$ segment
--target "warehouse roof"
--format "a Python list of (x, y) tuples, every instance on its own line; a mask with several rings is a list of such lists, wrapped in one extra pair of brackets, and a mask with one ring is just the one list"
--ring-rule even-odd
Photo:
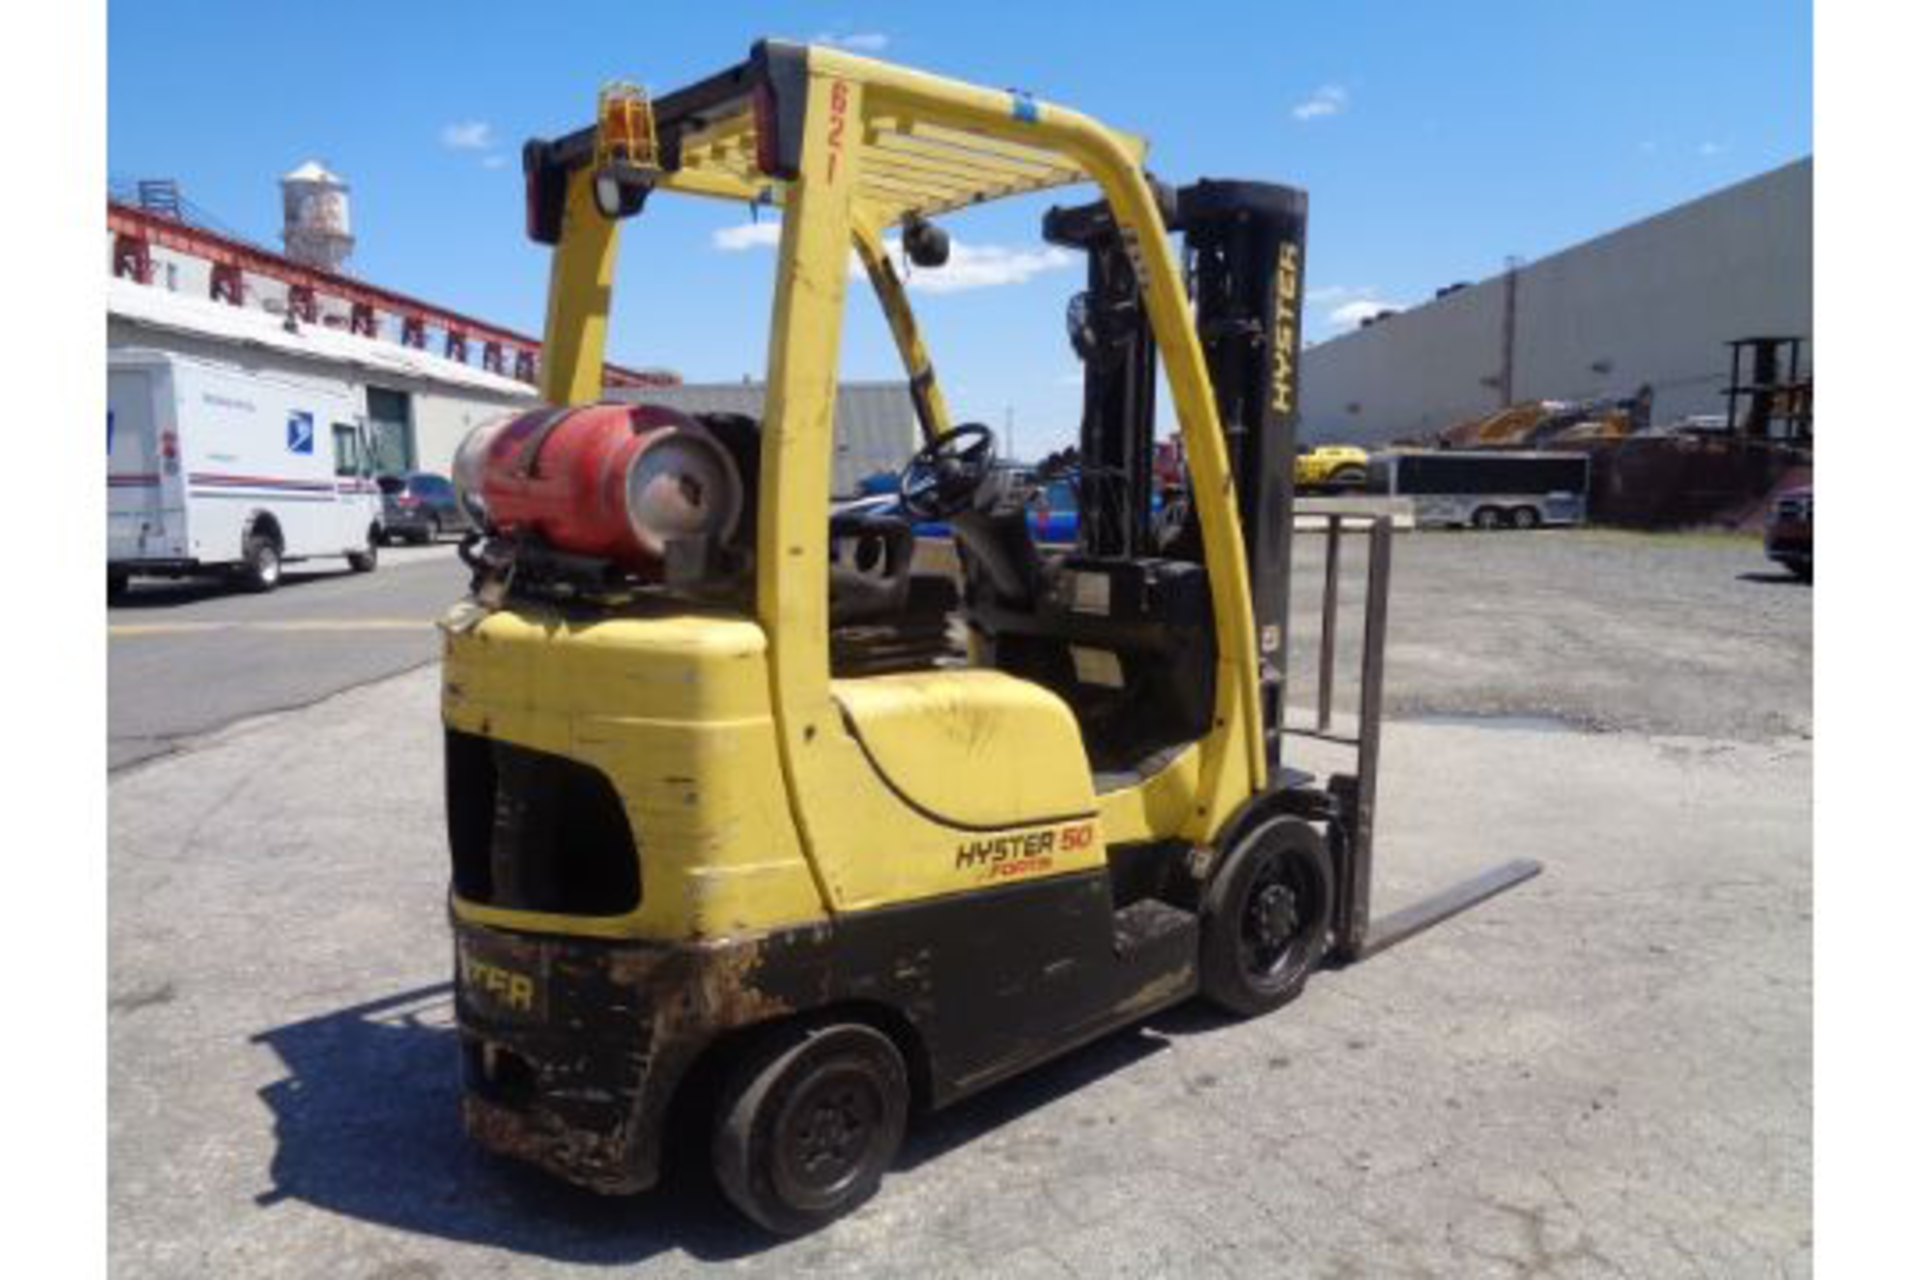
[(525, 383), (419, 349), (314, 324), (288, 329), (286, 318), (258, 308), (242, 308), (113, 277), (108, 282), (108, 316), (136, 325), (282, 352), (322, 362), (347, 365), (374, 372), (401, 375), (517, 399), (532, 399), (537, 392)]

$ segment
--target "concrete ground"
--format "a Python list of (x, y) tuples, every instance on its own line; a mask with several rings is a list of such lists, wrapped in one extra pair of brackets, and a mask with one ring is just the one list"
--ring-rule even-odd
[(109, 769), (117, 769), (176, 750), (193, 739), (247, 717), (305, 706), (328, 696), (436, 660), (440, 647), (432, 622), (466, 590), (467, 574), (449, 543), (433, 547), (383, 547), (376, 572), (356, 575), (336, 559), (289, 566), (279, 590), (265, 595), (250, 595), (219, 581), (136, 579), (127, 598), (109, 610)]
[[(418, 670), (295, 712), (240, 724), (111, 781), (110, 1248), (115, 1274), (431, 1277), (592, 1273), (685, 1274), (718, 1263), (745, 1275), (1805, 1275), (1811, 1267), (1810, 591), (1772, 580), (1747, 541), (1417, 537), (1402, 540), (1391, 672), (1409, 714), (1389, 724), (1383, 763), (1380, 910), (1493, 861), (1535, 855), (1550, 864), (1543, 879), (1358, 968), (1321, 974), (1287, 1011), (1242, 1024), (1183, 1008), (930, 1119), (873, 1205), (812, 1238), (778, 1243), (747, 1229), (696, 1179), (630, 1201), (597, 1200), (472, 1150), (457, 1126), (433, 670)], [(1491, 583), (1533, 623), (1509, 628), (1464, 591)], [(1582, 665), (1599, 652), (1616, 664), (1601, 678)]]

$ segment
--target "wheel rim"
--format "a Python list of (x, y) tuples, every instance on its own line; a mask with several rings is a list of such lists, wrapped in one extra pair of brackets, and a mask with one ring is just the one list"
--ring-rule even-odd
[(788, 1100), (778, 1116), (771, 1173), (776, 1189), (785, 1201), (803, 1209), (825, 1209), (846, 1195), (868, 1173), (884, 1129), (885, 1105), (876, 1081), (852, 1065), (842, 1065), (810, 1077)]
[(267, 583), (276, 582), (280, 574), (280, 559), (276, 550), (269, 544), (264, 543), (256, 558), (256, 572), (261, 581)]
[(1308, 861), (1288, 854), (1267, 857), (1251, 880), (1242, 907), (1238, 939), (1242, 966), (1252, 978), (1268, 980), (1285, 975), (1306, 952), (1312, 923), (1320, 917), (1320, 887)]

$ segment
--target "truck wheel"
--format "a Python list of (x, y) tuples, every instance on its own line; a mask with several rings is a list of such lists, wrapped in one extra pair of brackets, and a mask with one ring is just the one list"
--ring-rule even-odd
[(1498, 508), (1488, 506), (1475, 509), (1471, 517), (1471, 525), (1478, 530), (1491, 530), (1500, 528), (1503, 523), (1503, 517), (1501, 512)]
[(1537, 509), (1530, 506), (1521, 506), (1512, 509), (1509, 514), (1512, 525), (1516, 530), (1530, 530), (1538, 527), (1541, 523), (1541, 516)]
[(1310, 826), (1297, 818), (1279, 817), (1256, 826), (1234, 845), (1208, 887), (1202, 906), (1200, 953), (1200, 986), (1207, 1000), (1236, 1015), (1251, 1016), (1275, 1009), (1296, 997), (1327, 953), (1331, 937), (1333, 888), (1331, 860), (1322, 837)]
[(349, 553), (346, 558), (351, 570), (357, 573), (368, 573), (377, 569), (378, 559), (379, 539), (376, 531), (370, 529), (365, 549), (357, 553)]
[(247, 539), (243, 553), (243, 562), (239, 580), (247, 590), (260, 593), (271, 592), (278, 586), (281, 576), (282, 564), (279, 544), (271, 536), (264, 534), (252, 534)]
[(848, 1024), (779, 1027), (763, 1036), (733, 1071), (716, 1110), (712, 1155), (715, 1176), (728, 1198), (747, 1216), (769, 1231), (790, 1236), (811, 1231), (854, 1209), (875, 1193), (904, 1136), (910, 1098), (907, 1070), (899, 1052), (887, 1036), (868, 1025)]

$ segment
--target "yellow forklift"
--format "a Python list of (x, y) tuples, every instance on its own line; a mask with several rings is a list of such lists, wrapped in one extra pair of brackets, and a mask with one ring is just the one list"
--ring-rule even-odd
[[(478, 1142), (605, 1193), (653, 1186), (668, 1154), (698, 1154), (742, 1212), (775, 1233), (804, 1232), (847, 1212), (875, 1191), (917, 1109), (937, 1108), (1197, 994), (1240, 1016), (1285, 1004), (1321, 965), (1361, 959), (1530, 876), (1536, 864), (1512, 863), (1379, 922), (1369, 919), (1389, 527), (1372, 528), (1358, 732), (1341, 738), (1327, 715), (1332, 628), (1325, 630), (1320, 733), (1355, 748), (1356, 768), (1324, 783), (1283, 763), (1287, 615), (1305, 194), (1273, 183), (1205, 180), (1172, 189), (1146, 173), (1144, 141), (1026, 93), (976, 87), (822, 47), (762, 41), (743, 63), (671, 94), (603, 90), (593, 126), (524, 148), (528, 234), (553, 248), (540, 409), (475, 431), (456, 459), (457, 484), (480, 526), (464, 546), (474, 591), (443, 623), (446, 780), (465, 1126)], [(1043, 235), (1086, 256), (1087, 286), (1070, 307), (1066, 335), (1085, 370), (1077, 544), (1042, 552), (988, 427), (952, 421), (904, 291), (900, 262), (938, 272), (949, 251), (942, 214), (1079, 183), (1094, 197), (1048, 210)], [(602, 372), (618, 227), (653, 199), (683, 194), (778, 210), (781, 233), (761, 418), (603, 399)], [(847, 278), (860, 263), (898, 344), (923, 441), (900, 479), (904, 516), (831, 513), (836, 378)], [(1172, 394), (1190, 480), (1184, 500), (1157, 505), (1152, 470), (1156, 362)], [(914, 570), (911, 519), (952, 524), (960, 579)]]

